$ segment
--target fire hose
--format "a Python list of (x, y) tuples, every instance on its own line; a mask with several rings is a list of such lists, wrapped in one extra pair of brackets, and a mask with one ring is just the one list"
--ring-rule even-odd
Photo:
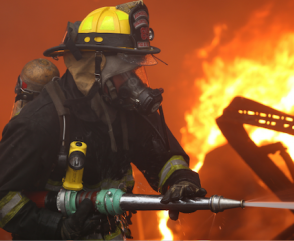
[(210, 210), (216, 213), (228, 209), (239, 207), (244, 207), (244, 200), (238, 201), (224, 198), (221, 196), (214, 195), (209, 198), (202, 198), (198, 197), (190, 199), (181, 200), (164, 204), (161, 201), (163, 196), (159, 195), (148, 195), (128, 194), (119, 189), (112, 188), (98, 191), (82, 191), (83, 186), (82, 181), (85, 158), (87, 146), (84, 142), (78, 141), (73, 141), (70, 146), (68, 165), (65, 178), (63, 180), (63, 189), (58, 192), (48, 192), (30, 193), (26, 194), (30, 199), (36, 203), (38, 207), (44, 207), (50, 210), (59, 211), (64, 215), (69, 216), (75, 213), (81, 202), (85, 199), (90, 199), (95, 210), (102, 214), (115, 216), (122, 214), (127, 211), (154, 210), (175, 210), (181, 212), (193, 212), (197, 210)]
[(214, 195), (208, 198), (204, 197), (197, 197), (190, 199), (186, 199), (166, 204), (161, 203), (162, 195), (152, 195), (130, 194), (126, 193), (119, 189), (110, 189), (92, 192), (88, 191), (74, 191), (62, 189), (58, 192), (45, 192), (30, 194), (26, 194), (32, 201), (36, 202), (39, 207), (43, 207), (60, 211), (64, 215), (69, 216), (75, 213), (80, 203), (87, 198), (91, 200), (96, 211), (106, 215), (113, 215), (113, 216), (122, 214), (126, 211), (159, 210), (176, 210), (180, 212), (193, 212), (197, 210), (210, 210), (215, 213), (221, 212), (225, 210), (239, 207), (244, 208), (244, 200), (239, 201), (225, 198), (222, 196)]

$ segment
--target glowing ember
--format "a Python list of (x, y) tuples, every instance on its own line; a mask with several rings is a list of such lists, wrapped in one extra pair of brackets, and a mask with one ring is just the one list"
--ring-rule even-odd
[(162, 239), (160, 240), (173, 240), (173, 235), (169, 228), (167, 226), (167, 221), (169, 218), (168, 211), (158, 211), (157, 214), (158, 219), (159, 223), (159, 228), (162, 235)]
[[(268, 24), (266, 18), (270, 13), (271, 9), (268, 7), (255, 13), (247, 24), (235, 36), (230, 42), (222, 46), (218, 46), (221, 32), (226, 30), (226, 26), (222, 25), (215, 27), (215, 37), (210, 46), (197, 50), (193, 56), (189, 56), (186, 62), (190, 65), (197, 59), (202, 59), (202, 67), (204, 75), (202, 78), (197, 78), (194, 82), (195, 88), (200, 89), (202, 93), (198, 100), (196, 100), (194, 106), (189, 113), (185, 115), (187, 126), (181, 129), (182, 137), (182, 141), (184, 148), (190, 155), (195, 165), (194, 170), (198, 171), (201, 167), (206, 153), (218, 146), (226, 142), (214, 120), (221, 115), (223, 110), (232, 100), (236, 96), (242, 96), (256, 101), (291, 115), (294, 111), (294, 33), (287, 30), (285, 26), (276, 18), (273, 23)], [(293, 136), (264, 129), (248, 126), (246, 128), (255, 144), (264, 144), (264, 142), (275, 142), (280, 141), (287, 147), (292, 159), (294, 159)], [(212, 58), (208, 59), (212, 49), (218, 54)]]

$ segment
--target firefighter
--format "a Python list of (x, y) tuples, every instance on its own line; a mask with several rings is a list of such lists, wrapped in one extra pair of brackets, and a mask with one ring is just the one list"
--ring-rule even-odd
[[(198, 174), (189, 168), (189, 158), (165, 124), (161, 115), (162, 90), (149, 87), (144, 66), (157, 64), (153, 55), (161, 51), (157, 48), (149, 45), (155, 34), (149, 27), (149, 12), (143, 1), (135, 1), (112, 7), (103, 7), (92, 12), (81, 22), (69, 23), (62, 44), (44, 51), (44, 56), (57, 58), (63, 56), (67, 70), (61, 79), (56, 78), (44, 87), (39, 96), (25, 106), (17, 116), (13, 117), (5, 127), (0, 145), (0, 227), (13, 234), (14, 239), (122, 239), (122, 231), (127, 232), (115, 220), (113, 216), (93, 215), (91, 201), (86, 199), (80, 204), (76, 213), (68, 217), (64, 217), (59, 212), (37, 207), (25, 194), (31, 192), (40, 192), (45, 190), (58, 191), (62, 188), (62, 180), (66, 173), (65, 162), (70, 143), (77, 140), (87, 144), (87, 150), (83, 170), (83, 190), (95, 191), (111, 188), (117, 188), (131, 194), (134, 184), (130, 162), (137, 166), (144, 175), (153, 189), (164, 194), (162, 201), (164, 203), (197, 196), (205, 196), (206, 192), (201, 186)], [(174, 220), (178, 218), (178, 212), (170, 212), (170, 218)]]

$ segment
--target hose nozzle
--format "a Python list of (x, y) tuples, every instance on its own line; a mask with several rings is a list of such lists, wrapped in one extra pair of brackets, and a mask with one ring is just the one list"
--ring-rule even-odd
[(239, 207), (244, 208), (244, 200), (242, 200), (240, 201), (231, 199), (223, 198), (223, 196), (214, 195), (210, 197), (210, 208), (212, 212), (216, 213), (221, 212), (227, 209), (230, 209)]

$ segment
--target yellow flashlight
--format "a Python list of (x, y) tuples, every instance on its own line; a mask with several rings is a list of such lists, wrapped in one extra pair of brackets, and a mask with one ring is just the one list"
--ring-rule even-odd
[(65, 178), (63, 180), (63, 187), (68, 190), (70, 190), (77, 191), (82, 190), (83, 186), (82, 182), (84, 167), (86, 155), (87, 146), (84, 142), (78, 141), (72, 141), (70, 145), (69, 155), (68, 158), (69, 158), (68, 165)]

